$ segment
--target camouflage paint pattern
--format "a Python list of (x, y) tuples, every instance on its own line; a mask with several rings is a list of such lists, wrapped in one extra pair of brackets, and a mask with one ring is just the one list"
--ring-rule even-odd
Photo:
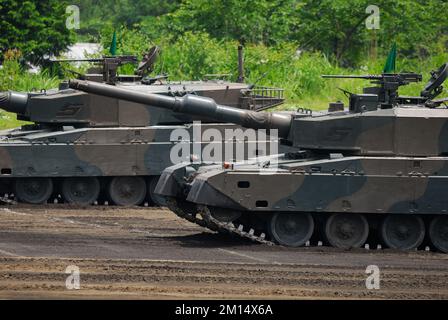
[[(66, 88), (38, 93), (15, 93), (13, 99), (20, 97), (15, 101), (8, 101), (8, 94), (0, 94), (2, 107), (8, 111), (17, 112), (18, 118), (36, 123), (18, 129), (2, 131), (0, 138), (0, 178), (39, 177), (63, 178), (68, 177), (159, 176), (166, 167), (173, 164), (170, 159), (170, 150), (178, 141), (171, 141), (170, 136), (175, 129), (186, 129), (192, 138), (192, 120), (203, 120), (202, 131), (214, 127), (223, 134), (225, 129), (236, 129), (236, 125), (212, 123), (210, 119), (192, 116), (165, 110), (153, 106), (90, 94)], [(148, 92), (171, 96), (180, 96), (191, 93), (206, 97), (211, 97), (222, 103), (241, 108), (257, 108), (247, 84), (218, 81), (192, 82), (146, 85), (135, 83), (117, 83), (115, 87), (122, 87), (138, 92)], [(284, 100), (270, 97), (263, 103), (279, 104)], [(203, 142), (202, 150), (208, 143)]]
[[(314, 114), (305, 111), (292, 113), (258, 113), (222, 106), (209, 99), (189, 96), (178, 98), (166, 98), (149, 94), (142, 95), (119, 89), (78, 81), (70, 84), (75, 88), (88, 92), (134, 102), (144, 102), (168, 109), (199, 116), (203, 115), (255, 129), (277, 129), (284, 143), (297, 149), (280, 156), (260, 157), (249, 162), (217, 165), (201, 164), (182, 164), (167, 168), (159, 179), (155, 193), (167, 198), (171, 210), (181, 217), (214, 230), (222, 230), (263, 243), (267, 233), (270, 240), (287, 246), (301, 246), (309, 242), (313, 233), (322, 225), (326, 241), (335, 247), (344, 248), (360, 247), (366, 242), (371, 230), (380, 229), (380, 237), (388, 247), (405, 250), (418, 249), (423, 243), (426, 232), (434, 247), (448, 254), (448, 199), (445, 195), (448, 185), (448, 111), (440, 106), (447, 105), (448, 99), (432, 100), (442, 92), (441, 84), (448, 77), (448, 64), (444, 64), (431, 78), (420, 97), (399, 97), (397, 88), (408, 83), (406, 76), (418, 81), (422, 77), (414, 74), (389, 74), (373, 77), (378, 87), (366, 89), (363, 94), (351, 94), (349, 109), (340, 109), (340, 102), (330, 106), (330, 111)], [(244, 223), (249, 223), (249, 228), (244, 228)], [(254, 236), (257, 229), (261, 236)]]

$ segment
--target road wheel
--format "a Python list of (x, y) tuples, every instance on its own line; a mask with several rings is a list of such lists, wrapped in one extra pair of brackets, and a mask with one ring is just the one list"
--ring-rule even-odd
[(294, 247), (303, 246), (312, 236), (314, 229), (314, 222), (310, 213), (277, 213), (273, 215), (269, 224), (269, 232), (272, 238), (278, 243), (285, 246)]
[(146, 184), (144, 179), (140, 177), (114, 177), (110, 182), (108, 187), (108, 191), (109, 197), (113, 203), (119, 206), (136, 206), (141, 204), (144, 200), (146, 193)]
[(100, 192), (100, 184), (97, 178), (93, 177), (85, 178), (82, 177), (78, 178), (68, 178), (64, 179), (62, 186), (62, 195), (65, 201), (72, 204), (81, 205), (89, 205), (93, 203), (97, 200)]
[(361, 247), (367, 240), (369, 232), (369, 225), (366, 218), (360, 214), (352, 214), (339, 213), (331, 215), (327, 220), (325, 227), (325, 235), (328, 241), (333, 247), (345, 249)]
[(448, 216), (437, 216), (431, 221), (429, 229), (429, 236), (432, 244), (439, 250), (445, 253), (448, 253)]
[(381, 236), (384, 243), (390, 248), (402, 250), (410, 250), (418, 248), (423, 242), (425, 235), (425, 225), (423, 221), (419, 216), (404, 214), (402, 215), (394, 214), (386, 217), (383, 221), (381, 227)]
[(15, 185), (15, 189), (18, 200), (22, 202), (33, 204), (43, 204), (47, 202), (53, 192), (53, 181), (49, 178), (22, 178), (16, 180)]
[(148, 195), (150, 199), (153, 203), (154, 205), (162, 207), (166, 207), (167, 205), (166, 199), (162, 196), (155, 193), (155, 189), (157, 184), (160, 177), (158, 176), (154, 176), (149, 179), (148, 184)]

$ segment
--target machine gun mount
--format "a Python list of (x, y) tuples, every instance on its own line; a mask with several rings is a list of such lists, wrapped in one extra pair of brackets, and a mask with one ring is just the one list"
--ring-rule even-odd
[[(101, 58), (81, 59), (68, 59), (52, 60), (52, 62), (62, 63), (83, 62), (89, 62), (97, 65), (97, 67), (90, 68), (87, 74), (83, 75), (73, 71), (70, 71), (78, 75), (78, 79), (83, 80), (88, 80), (98, 82), (104, 82), (108, 84), (115, 84), (119, 81), (130, 82), (141, 81), (146, 76), (153, 71), (154, 65), (160, 52), (160, 48), (154, 45), (148, 52), (144, 54), (140, 64), (137, 57), (132, 55), (106, 56)], [(139, 64), (135, 71), (135, 75), (118, 75), (118, 68), (123, 65), (128, 64), (137, 64), (138, 62)]]
[[(442, 93), (443, 89), (442, 85), (448, 75), (448, 64), (444, 64), (437, 70), (431, 72), (431, 77), (429, 81), (421, 92), (419, 97), (414, 97), (400, 96), (398, 92), (399, 88), (414, 82), (421, 82), (423, 78), (421, 74), (413, 73), (398, 73), (394, 74), (386, 73), (379, 75), (323, 75), (322, 78), (355, 79), (362, 79), (369, 80), (377, 86), (364, 88), (362, 94), (353, 94), (344, 90), (343, 91), (349, 96), (350, 102), (349, 108), (351, 112), (375, 111), (378, 107), (382, 109), (388, 109), (400, 104), (415, 104), (424, 105), (428, 107), (435, 107), (441, 103), (432, 100)], [(335, 107), (333, 102), (332, 107)]]

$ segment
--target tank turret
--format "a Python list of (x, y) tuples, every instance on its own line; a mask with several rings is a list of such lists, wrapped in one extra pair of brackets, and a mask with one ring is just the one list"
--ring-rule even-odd
[[(79, 128), (84, 127), (135, 127), (152, 125), (179, 124), (189, 123), (195, 120), (209, 121), (205, 118), (197, 119), (186, 114), (168, 112), (155, 106), (128, 102), (121, 100), (82, 92), (70, 89), (66, 81), (61, 83), (58, 89), (45, 90), (30, 93), (18, 92), (6, 92), (0, 93), (0, 108), (18, 115), (16, 119), (32, 122), (43, 127), (52, 127), (71, 126)], [(161, 75), (153, 77), (148, 76), (160, 51), (159, 47), (153, 47), (149, 52), (145, 54), (135, 71), (135, 75), (121, 75), (117, 74), (117, 68), (124, 64), (138, 62), (136, 56), (119, 56), (77, 60), (52, 60), (56, 62), (78, 62), (83, 61), (96, 64), (100, 67), (90, 68), (86, 75), (77, 73), (77, 79), (109, 84), (120, 88), (124, 88), (138, 92), (155, 93), (173, 97), (189, 94), (212, 98), (220, 103), (233, 107), (258, 111), (282, 104), (284, 100), (282, 89), (275, 88), (257, 87), (243, 83), (219, 80), (170, 82), (167, 75)], [(241, 58), (239, 64), (241, 71), (243, 68)]]
[[(447, 112), (434, 108), (445, 100), (432, 100), (442, 91), (440, 88), (448, 73), (448, 65), (446, 64), (432, 74), (432, 78), (419, 97), (402, 97), (398, 95), (398, 87), (422, 80), (421, 75), (408, 73), (400, 74), (386, 74), (375, 76), (353, 76), (371, 80), (378, 86), (365, 89), (363, 94), (348, 93), (350, 104), (348, 110), (314, 115), (310, 112), (283, 113), (275, 112), (270, 113), (242, 110), (216, 104), (212, 99), (189, 95), (182, 97), (170, 97), (131, 91), (121, 88), (84, 81), (75, 80), (70, 82), (69, 86), (74, 89), (108, 97), (156, 106), (178, 112), (201, 116), (218, 121), (234, 123), (247, 128), (260, 129), (278, 129), (278, 136), (297, 148), (323, 152), (337, 152), (349, 155), (389, 155), (412, 156), (436, 156), (448, 153), (448, 140), (440, 137), (448, 137)], [(416, 125), (422, 127), (424, 131), (415, 131)], [(426, 135), (424, 139), (420, 138), (422, 134)]]
[[(85, 93), (68, 88), (68, 83), (61, 83), (60, 89), (29, 93), (9, 91), (0, 93), (0, 109), (17, 114), (17, 119), (45, 126), (104, 127), (118, 127), (122, 126), (133, 127), (153, 125), (176, 124), (188, 123), (194, 120), (191, 116), (184, 114), (174, 114), (153, 106), (137, 103), (132, 103), (118, 99)], [(190, 82), (186, 83), (178, 83), (146, 85), (139, 83), (131, 85), (119, 83), (114, 86), (122, 87), (135, 92), (146, 92), (169, 96), (180, 96), (190, 93), (201, 96), (212, 97), (220, 101), (238, 108), (250, 107), (252, 102), (251, 94), (246, 94), (247, 84), (231, 83), (199, 82)], [(274, 104), (281, 103), (277, 99)], [(209, 122), (206, 118), (201, 120)]]

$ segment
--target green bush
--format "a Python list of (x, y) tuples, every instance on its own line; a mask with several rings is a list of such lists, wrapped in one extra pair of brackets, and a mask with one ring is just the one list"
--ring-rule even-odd
[(16, 58), (11, 60), (5, 60), (0, 71), (0, 91), (10, 90), (21, 91), (39, 91), (43, 89), (48, 89), (57, 87), (60, 80), (56, 77), (51, 76), (47, 70), (44, 70), (38, 73), (34, 74), (24, 70)]
[[(349, 69), (341, 67), (322, 53), (309, 51), (299, 52), (297, 43), (284, 43), (269, 47), (262, 44), (247, 44), (245, 50), (245, 60), (246, 82), (259, 85), (274, 86), (284, 88), (288, 103), (286, 108), (293, 108), (297, 105), (314, 109), (323, 109), (327, 107), (329, 101), (338, 100), (347, 100), (344, 94), (338, 87), (353, 92), (358, 92), (369, 83), (363, 80), (343, 79), (328, 80), (321, 78), (321, 74), (378, 74), (382, 72), (386, 58), (382, 56), (375, 60), (364, 59), (360, 68)], [(162, 47), (162, 54), (157, 63), (154, 73), (160, 74), (165, 73), (169, 74), (171, 80), (194, 80), (203, 79), (206, 74), (231, 74), (231, 79), (237, 79), (237, 50), (238, 42), (230, 40), (218, 40), (203, 32), (187, 32), (175, 38), (152, 38), (141, 30), (137, 32), (122, 27), (119, 33), (120, 45), (120, 53), (133, 54), (141, 54), (151, 45), (157, 44)], [(429, 76), (429, 71), (436, 68), (448, 60), (448, 53), (443, 51), (444, 45), (441, 41), (439, 52), (425, 59), (407, 58), (399, 54), (397, 63), (398, 71), (410, 71), (423, 73), (426, 81)], [(402, 88), (403, 94), (419, 94), (423, 84), (415, 84)], [(108, 48), (113, 31), (110, 30), (106, 35), (102, 37), (104, 46)]]

